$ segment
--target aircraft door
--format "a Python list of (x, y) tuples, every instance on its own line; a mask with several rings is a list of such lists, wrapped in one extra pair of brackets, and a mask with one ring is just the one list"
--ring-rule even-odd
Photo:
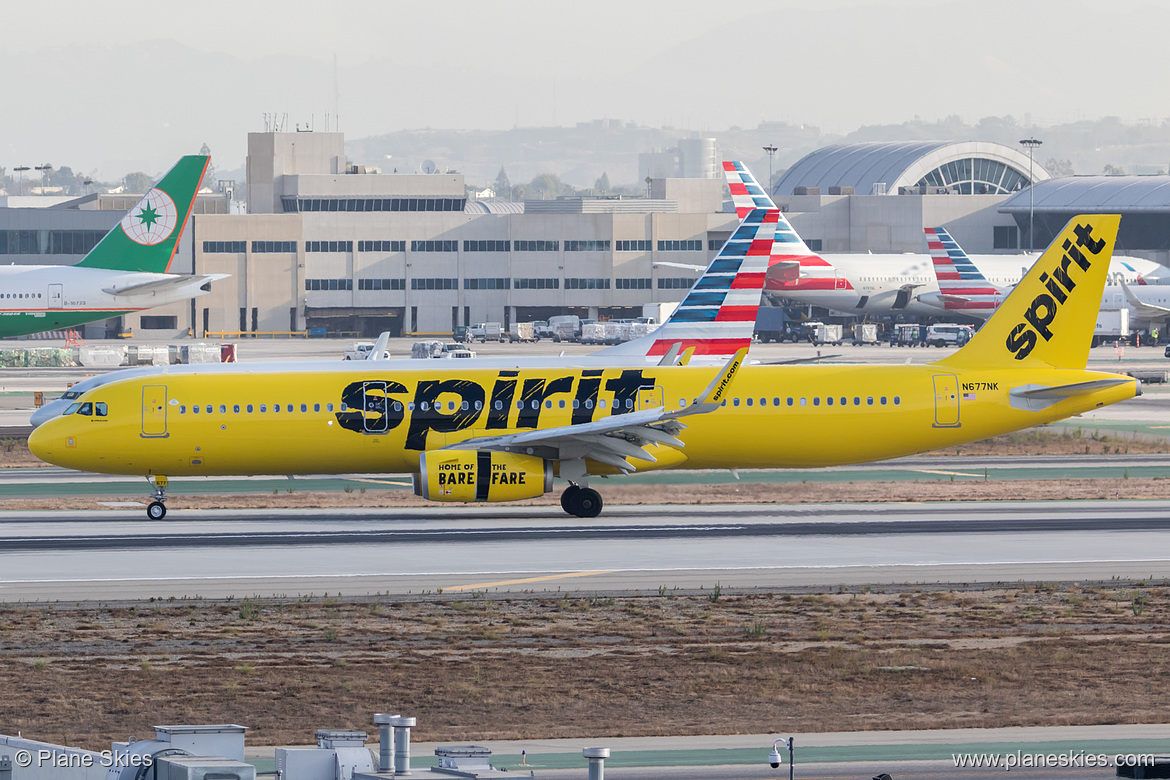
[(364, 429), (366, 433), (386, 433), (389, 429), (387, 388), (385, 381), (369, 381), (363, 383), (364, 399), (363, 406), (364, 414)]
[(953, 375), (937, 375), (933, 377), (935, 405), (935, 418), (934, 427), (945, 428), (960, 427), (958, 379)]
[(63, 284), (50, 284), (48, 287), (48, 308), (53, 309), (59, 309), (63, 308)]
[(847, 278), (838, 269), (834, 269), (835, 281), (834, 288), (840, 290), (847, 289)]
[(167, 387), (163, 385), (146, 385), (142, 391), (141, 434), (142, 438), (164, 438), (168, 436), (166, 415), (167, 401)]
[(638, 389), (637, 402), (637, 410), (655, 409), (663, 406), (663, 389), (659, 386), (644, 386)]

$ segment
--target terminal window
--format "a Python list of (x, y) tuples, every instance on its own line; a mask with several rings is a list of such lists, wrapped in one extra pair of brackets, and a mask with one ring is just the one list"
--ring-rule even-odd
[(625, 251), (650, 251), (652, 247), (652, 240), (619, 240), (615, 242), (615, 249), (620, 252)]
[(252, 253), (296, 253), (296, 241), (252, 241)]
[(464, 240), (462, 249), (466, 252), (507, 252), (511, 251), (509, 240)]
[(305, 279), (305, 289), (308, 291), (341, 291), (353, 289), (353, 279), (342, 278), (344, 279)]
[(611, 240), (565, 240), (565, 251), (610, 251), (611, 247)]
[(465, 210), (466, 197), (412, 198), (307, 198), (285, 197), (282, 201), (282, 207), (285, 213), (306, 212), (394, 212), (439, 211), (448, 212)]
[(353, 249), (353, 241), (305, 241), (305, 252), (347, 252), (352, 253)]
[(1018, 240), (1018, 228), (1014, 225), (1009, 226), (993, 226), (993, 248), (998, 249), (1017, 249), (1019, 245)]
[(411, 290), (453, 290), (458, 289), (457, 279), (451, 278), (411, 278)]
[(608, 278), (565, 278), (565, 289), (611, 289), (611, 280)]
[(417, 241), (411, 241), (410, 248), (412, 252), (458, 252), (458, 242), (454, 240), (427, 240)]
[(510, 278), (464, 278), (462, 287), (466, 290), (505, 290), (510, 288)]
[(559, 279), (555, 278), (515, 278), (513, 282), (514, 289), (559, 289)]
[(559, 251), (561, 243), (557, 240), (514, 240), (515, 251), (519, 252), (536, 251)]
[(399, 278), (362, 278), (358, 280), (359, 285), (358, 290), (405, 290), (405, 279)]
[(243, 254), (246, 250), (246, 241), (203, 241), (203, 253), (224, 253)]
[(406, 247), (406, 242), (402, 240), (368, 240), (368, 241), (358, 241), (358, 252), (404, 252)]
[(694, 239), (696, 240), (660, 240), (657, 242), (659, 251), (700, 251), (703, 249), (702, 244), (702, 240)]
[(615, 283), (616, 289), (651, 289), (651, 278), (616, 278)]
[(658, 289), (676, 289), (689, 290), (693, 285), (695, 280), (693, 278), (661, 277), (657, 279)]

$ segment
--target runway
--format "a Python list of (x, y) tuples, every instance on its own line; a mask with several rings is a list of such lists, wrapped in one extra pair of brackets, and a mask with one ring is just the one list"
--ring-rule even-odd
[(996, 582), (1170, 577), (1170, 501), (1112, 501), (907, 504), (759, 505), (610, 507), (599, 521), (579, 521), (549, 507), (446, 507), (393, 510), (186, 510), (174, 522), (111, 518), (111, 513), (7, 512), (0, 514), (0, 600), (97, 600), (340, 593), (350, 595), (485, 591), (494, 593), (655, 591), (659, 588), (791, 588), (833, 585)]

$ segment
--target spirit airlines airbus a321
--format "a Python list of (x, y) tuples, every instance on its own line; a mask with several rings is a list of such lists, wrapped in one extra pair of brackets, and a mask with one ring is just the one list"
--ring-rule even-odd
[[(922, 365), (750, 365), (742, 349), (723, 367), (666, 364), (500, 369), (459, 362), (389, 370), (380, 361), (281, 373), (196, 372), (129, 377), (85, 392), (64, 414), (36, 427), (28, 443), (37, 457), (63, 467), (112, 474), (141, 474), (154, 481), (158, 499), (170, 476), (378, 472), (411, 474), (417, 494), (442, 502), (507, 501), (537, 497), (552, 490), (555, 477), (568, 482), (560, 501), (569, 513), (590, 518), (601, 512), (601, 497), (589, 484), (591, 477), (659, 469), (716, 469), (823, 466), (877, 460), (954, 445), (1056, 420), (1136, 396), (1140, 385), (1131, 377), (1086, 370), (1089, 345), (1119, 222), (1118, 216), (1091, 215), (1074, 218), (969, 344), (938, 362)], [(719, 317), (720, 308), (709, 309), (691, 307), (692, 317)], [(157, 499), (147, 511), (157, 520), (166, 510)], [(719, 255), (754, 251), (750, 242)]]
[(42, 266), (20, 265), (0, 266), (0, 339), (74, 326), (199, 296), (210, 292), (210, 282), (227, 275), (181, 275), (167, 274), (209, 159), (206, 155), (184, 156), (79, 263), (73, 266)]

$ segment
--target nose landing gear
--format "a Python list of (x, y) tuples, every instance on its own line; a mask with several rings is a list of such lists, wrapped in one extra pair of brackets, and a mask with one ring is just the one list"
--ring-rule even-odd
[(147, 515), (149, 519), (156, 520), (160, 520), (164, 518), (166, 514), (166, 508), (164, 503), (166, 499), (166, 489), (168, 482), (167, 476), (156, 475), (152, 478), (147, 476), (148, 482), (152, 483), (154, 487), (152, 496), (154, 500), (147, 507)]

